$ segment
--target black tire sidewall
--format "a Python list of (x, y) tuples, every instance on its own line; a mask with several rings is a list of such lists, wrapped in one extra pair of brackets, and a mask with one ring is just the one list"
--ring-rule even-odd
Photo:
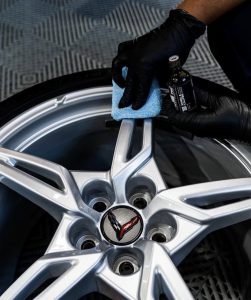
[(83, 89), (100, 86), (111, 86), (112, 78), (111, 74), (111, 70), (107, 68), (108, 69), (100, 69), (81, 72), (71, 74), (60, 77), (38, 84), (20, 92), (8, 98), (0, 103), (0, 128), (5, 124), (17, 116), (36, 105), (58, 96), (71, 92)]

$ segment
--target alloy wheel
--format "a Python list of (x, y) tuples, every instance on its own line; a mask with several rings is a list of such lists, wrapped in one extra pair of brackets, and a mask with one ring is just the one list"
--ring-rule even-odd
[[(251, 206), (250, 194), (251, 178), (245, 178), (224, 180), (197, 184), (175, 188), (168, 188), (162, 176), (153, 154), (152, 120), (148, 119), (143, 121), (142, 132), (142, 147), (135, 153), (130, 153), (134, 142), (135, 120), (124, 120), (121, 124), (110, 170), (105, 172), (95, 171), (73, 171), (51, 161), (22, 152), (34, 140), (39, 139), (38, 132), (21, 143), (16, 151), (4, 147), (0, 148), (0, 182), (42, 208), (58, 221), (59, 226), (45, 254), (39, 259), (4, 292), (0, 299), (24, 299), (50, 278), (54, 278), (53, 282), (37, 296), (37, 299), (55, 299), (71, 297), (77, 298), (94, 291), (99, 291), (111, 298), (142, 299), (157, 299), (162, 293), (170, 299), (193, 299), (192, 295), (176, 267), (199, 242), (209, 233), (227, 226), (241, 222), (250, 218)], [(69, 108), (73, 102), (95, 94), (97, 98), (110, 93), (110, 88), (101, 88), (51, 100), (43, 108), (44, 113), (49, 111), (50, 105)], [(2, 130), (2, 142), (12, 130), (16, 131), (13, 121)], [(34, 108), (30, 115), (33, 119), (35, 111), (39, 116), (38, 108)], [(58, 119), (58, 124), (53, 124), (55, 129), (62, 120)], [(40, 129), (40, 134), (44, 135), (44, 129)], [(47, 131), (54, 130), (47, 125)], [(69, 124), (70, 119), (65, 118)]]

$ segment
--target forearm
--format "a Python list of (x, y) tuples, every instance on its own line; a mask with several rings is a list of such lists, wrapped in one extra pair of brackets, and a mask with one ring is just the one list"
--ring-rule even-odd
[(221, 16), (233, 9), (247, 0), (184, 0), (180, 5), (179, 3), (178, 8), (183, 9), (201, 21), (207, 25), (214, 21)]

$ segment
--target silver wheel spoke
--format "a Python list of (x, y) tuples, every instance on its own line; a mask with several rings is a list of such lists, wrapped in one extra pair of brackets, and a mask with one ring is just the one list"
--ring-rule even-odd
[(63, 257), (59, 258), (51, 257), (44, 256), (31, 265), (10, 287), (6, 290), (2, 296), (3, 299), (24, 299), (33, 292), (41, 285), (47, 280), (52, 277), (56, 277), (64, 273), (67, 269), (72, 267), (73, 263), (73, 257)]
[(178, 216), (175, 216), (175, 219), (178, 224), (178, 227), (174, 237), (167, 243), (162, 244), (167, 250), (167, 251), (172, 258), (173, 262), (177, 265), (187, 256), (206, 235), (208, 232), (208, 226), (199, 224)]
[[(229, 216), (238, 216), (239, 217), (231, 221), (237, 223), (247, 218), (247, 214), (251, 211), (251, 200), (245, 198), (251, 198), (251, 179), (246, 178), (244, 179), (235, 179), (211, 182), (192, 185), (167, 190), (160, 193), (153, 199), (145, 213), (148, 217), (160, 210), (165, 209), (198, 223), (212, 225), (214, 222), (214, 225), (218, 224), (220, 227), (220, 221), (227, 221), (226, 226), (230, 225), (227, 220)], [(210, 205), (222, 202), (224, 200), (224, 205), (214, 208), (209, 209), (196, 207), (196, 205), (199, 206)], [(242, 199), (244, 198), (247, 200), (240, 200), (231, 204), (226, 203), (236, 199)]]
[[(79, 214), (83, 214), (85, 210), (87, 210), (86, 215), (90, 216), (88, 209), (82, 202), (80, 193), (69, 171), (57, 164), (37, 157), (3, 148), (0, 148), (0, 181), (7, 186), (42, 208), (59, 220), (61, 217), (63, 212), (69, 212)], [(43, 180), (53, 181), (58, 186), (55, 187)]]
[(216, 203), (222, 201), (230, 201), (234, 199), (246, 197), (251, 197), (251, 178), (241, 178), (239, 179), (233, 179), (216, 181), (190, 185), (172, 189), (168, 191), (169, 195), (174, 199), (178, 199), (185, 202), (195, 205), (204, 205)]
[[(160, 295), (158, 294), (164, 293), (170, 299), (186, 299), (188, 300), (193, 298), (186, 284), (169, 256), (162, 246), (154, 242), (150, 241), (141, 241), (138, 246), (144, 253), (144, 261), (140, 280), (139, 299), (155, 299)], [(159, 291), (155, 295), (156, 291), (156, 286), (160, 287)]]
[[(168, 211), (173, 214), (178, 225), (176, 234), (172, 240), (164, 245), (175, 262), (178, 263), (210, 232), (244, 221), (250, 218), (251, 210), (251, 179), (246, 178), (244, 179), (235, 179), (198, 184), (166, 190), (160, 193), (154, 198), (143, 212), (147, 220), (157, 213), (164, 210)], [(208, 205), (222, 205), (214, 208), (207, 208)], [(231, 203), (234, 199), (238, 202)], [(206, 206), (203, 208), (196, 206)]]
[[(49, 279), (54, 278), (56, 279), (42, 292), (35, 299), (58, 299), (68, 294), (81, 296), (82, 292), (87, 293), (88, 291), (85, 285), (84, 290), (74, 289), (79, 282), (85, 279), (89, 279), (87, 275), (93, 274), (98, 266), (101, 259), (102, 259), (103, 253), (91, 253), (82, 255), (73, 251), (69, 252), (63, 252), (52, 255), (46, 255), (38, 260), (15, 281), (2, 296), (2, 299), (23, 299), (27, 297)], [(90, 292), (95, 288), (91, 284), (91, 280), (88, 281)]]
[(165, 210), (183, 217), (190, 220), (198, 223), (202, 223), (208, 221), (209, 216), (210, 215), (206, 213), (208, 212), (181, 201), (178, 199), (173, 199), (173, 197), (169, 195), (169, 190), (167, 190), (160, 193), (154, 198), (143, 212), (146, 218), (148, 219), (160, 211)]
[(216, 230), (222, 228), (242, 222), (248, 219), (250, 219), (251, 209), (251, 199), (246, 199), (248, 200), (243, 200), (237, 203), (230, 204), (222, 206), (217, 208), (211, 209), (208, 211), (209, 217), (209, 222), (212, 228), (212, 230)]
[(127, 160), (127, 156), (130, 148), (133, 142), (133, 133), (135, 125), (135, 120), (124, 120), (122, 121), (116, 145), (112, 164), (111, 171), (111, 176), (114, 186), (117, 197), (117, 202), (126, 202), (125, 191), (125, 185), (129, 177), (133, 174), (148, 161), (151, 156), (152, 152), (152, 121), (149, 119), (145, 119), (143, 127), (143, 136), (142, 147), (139, 153), (135, 155), (131, 160)]
[(99, 266), (103, 255), (103, 253), (92, 253), (79, 256), (72, 267), (64, 273), (55, 281), (44, 291), (36, 298), (45, 300), (50, 299), (59, 299), (67, 294), (68, 297), (74, 298), (82, 296), (96, 290), (95, 283), (93, 279), (95, 272)]
[(46, 254), (59, 252), (64, 251), (71, 251), (75, 249), (69, 240), (68, 233), (70, 229), (70, 228), (75, 221), (79, 219), (74, 216), (68, 215), (69, 214), (64, 214), (60, 223), (48, 247), (46, 251)]

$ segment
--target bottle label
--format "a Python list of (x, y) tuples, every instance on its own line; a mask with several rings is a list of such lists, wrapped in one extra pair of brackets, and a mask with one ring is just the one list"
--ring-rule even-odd
[(170, 92), (170, 96), (171, 100), (173, 103), (176, 110), (179, 110), (179, 106), (177, 100), (175, 89), (176, 88), (173, 88), (170, 84), (169, 88)]
[(195, 96), (194, 94), (192, 82), (191, 80), (190, 80), (185, 83), (181, 85), (170, 84), (169, 86), (170, 94), (171, 99), (174, 105), (176, 110), (183, 112), (190, 111), (195, 108), (196, 104)]

